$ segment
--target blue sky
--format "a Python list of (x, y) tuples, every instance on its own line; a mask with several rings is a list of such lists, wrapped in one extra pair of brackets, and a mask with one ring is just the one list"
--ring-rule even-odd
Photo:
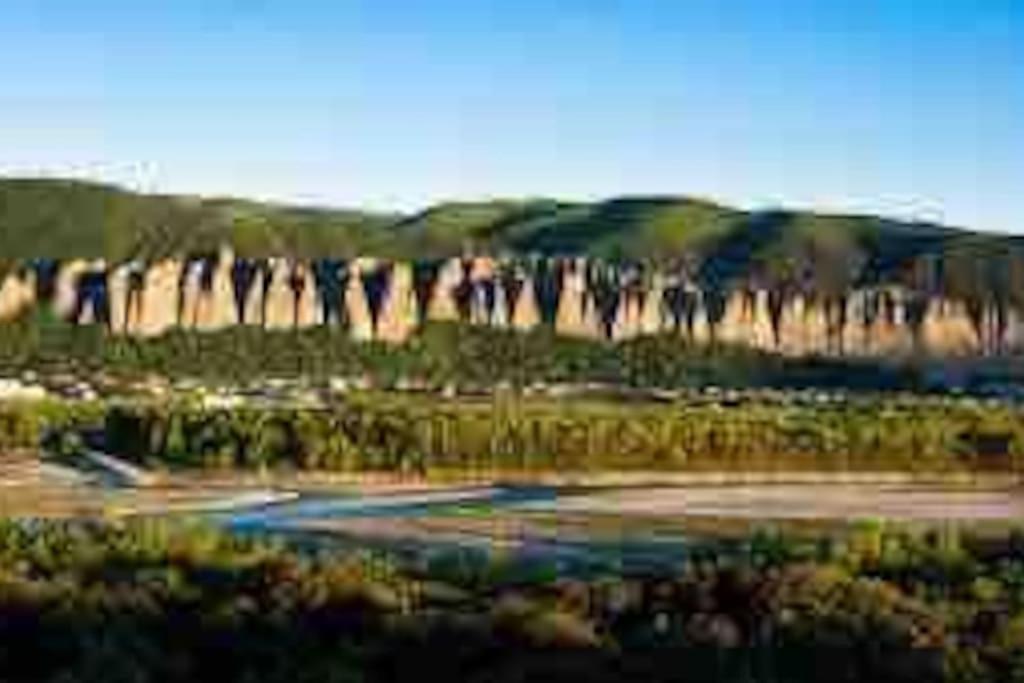
[(411, 209), (442, 199), (532, 195), (582, 199), (625, 194), (693, 194), (750, 207), (782, 205), (919, 217), (987, 230), (1024, 231), (1024, 2), (1015, 0), (96, 0), (4, 0), (0, 21), (0, 174), (85, 175), (148, 190), (240, 195), (340, 205)]

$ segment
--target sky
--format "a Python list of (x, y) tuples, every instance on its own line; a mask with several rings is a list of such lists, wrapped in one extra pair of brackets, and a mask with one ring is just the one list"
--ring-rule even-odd
[(138, 0), (4, 0), (0, 17), (0, 174), (93, 177), (141, 190), (226, 195), (389, 210), (414, 210), (439, 200), (538, 195), (581, 200), (624, 195), (678, 194), (699, 196), (750, 208), (783, 206), (933, 220), (976, 229), (1024, 233), (1024, 1), (1015, 0)]

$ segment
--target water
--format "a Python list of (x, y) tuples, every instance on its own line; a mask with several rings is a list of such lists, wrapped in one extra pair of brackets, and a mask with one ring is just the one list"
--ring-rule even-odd
[(455, 505), (469, 503), (498, 509), (539, 502), (554, 502), (557, 491), (550, 487), (488, 487), (450, 490), (439, 492), (377, 496), (305, 495), (296, 500), (217, 516), (224, 525), (233, 530), (257, 530), (270, 531), (294, 528), (301, 521), (320, 519), (389, 517), (424, 517), (447, 512)]
[(303, 523), (319, 520), (382, 518), (424, 518), (451, 514), (468, 506), (485, 508), (485, 514), (496, 516), (535, 505), (552, 505), (558, 498), (558, 489), (541, 486), (495, 486), (422, 493), (378, 496), (308, 494), (292, 501), (238, 511), (209, 514), (209, 518), (235, 533), (271, 536), (308, 549), (364, 549), (388, 552), (405, 563), (420, 567), (442, 564), (473, 566), (500, 564), (507, 571), (522, 575), (545, 571), (576, 576), (678, 567), (685, 556), (685, 544), (682, 538), (656, 538), (648, 536), (610, 540), (529, 535), (518, 538), (514, 547), (498, 547), (487, 535), (453, 538), (375, 538), (371, 535), (357, 537), (331, 530), (313, 530), (303, 527)]

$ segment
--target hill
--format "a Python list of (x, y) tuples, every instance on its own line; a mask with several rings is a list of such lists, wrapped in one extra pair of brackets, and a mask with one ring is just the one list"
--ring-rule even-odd
[(814, 286), (827, 292), (842, 291), (853, 283), (898, 281), (945, 290), (966, 298), (1010, 298), (1024, 289), (1024, 239), (865, 215), (838, 215), (782, 210), (750, 212), (685, 197), (625, 197), (590, 203), (538, 199), (443, 203), (411, 215), (272, 204), (239, 199), (137, 194), (114, 186), (75, 180), (0, 178), (0, 251), (6, 259), (100, 257), (113, 261), (209, 250), (226, 241), (243, 255), (289, 254), (310, 258), (368, 255), (413, 259), (451, 257), (467, 251), (519, 255), (585, 255), (624, 260), (657, 260), (687, 271), (698, 279), (715, 283), (743, 279), (763, 280), (778, 288)]
[(114, 186), (73, 180), (27, 179), (0, 179), (0, 248), (5, 258), (105, 258), (114, 262), (134, 257), (151, 258), (173, 254), (208, 250), (228, 241), (240, 252), (256, 254), (279, 253), (351, 256), (373, 247), (373, 242), (397, 217), (364, 212), (287, 206), (233, 199), (137, 194)]

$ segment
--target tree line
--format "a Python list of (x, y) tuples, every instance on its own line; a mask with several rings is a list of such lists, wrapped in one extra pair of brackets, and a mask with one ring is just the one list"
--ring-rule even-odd
[(53, 453), (73, 452), (84, 437), (97, 447), (146, 465), (175, 468), (276, 468), (346, 472), (393, 472), (420, 476), (446, 472), (473, 473), (629, 470), (726, 471), (785, 471), (1018, 472), (1024, 452), (1024, 420), (1015, 406), (887, 400), (822, 404), (770, 402), (751, 398), (736, 402), (686, 400), (667, 403), (588, 399), (565, 402), (505, 393), (489, 399), (443, 398), (430, 395), (355, 393), (320, 408), (249, 406), (213, 409), (185, 401), (165, 403), (6, 404), (0, 410), (0, 445), (5, 449), (35, 449), (41, 443)]

